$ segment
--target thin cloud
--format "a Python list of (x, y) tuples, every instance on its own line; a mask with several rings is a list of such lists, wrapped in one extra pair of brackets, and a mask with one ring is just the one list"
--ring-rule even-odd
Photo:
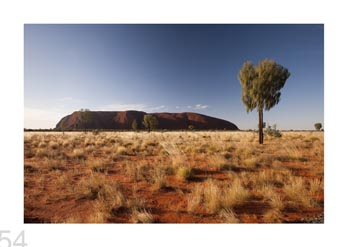
[(121, 104), (117, 103), (115, 104), (111, 104), (102, 106), (95, 108), (98, 111), (123, 111), (130, 110), (145, 111), (147, 110), (147, 106), (144, 104)]
[(163, 110), (167, 110), (167, 108), (165, 105), (155, 106), (151, 106), (144, 104), (122, 104), (116, 103), (114, 104), (106, 105), (95, 108), (94, 109), (98, 111), (123, 111), (132, 110), (150, 112), (159, 111)]
[[(187, 108), (189, 109), (200, 110), (204, 110), (208, 108), (209, 106), (207, 105), (197, 104), (195, 105), (188, 105)], [(178, 109), (181, 107), (176, 107), (176, 109)]]
[(147, 110), (149, 111), (154, 111), (167, 110), (167, 108), (163, 105), (160, 106), (152, 107)]
[(193, 107), (195, 108), (193, 109), (200, 110), (208, 108), (208, 105), (197, 104)]
[(184, 110), (188, 109), (197, 110), (204, 110), (210, 107), (208, 106), (210, 105), (197, 104), (195, 105), (179, 106), (177, 106), (174, 108)]

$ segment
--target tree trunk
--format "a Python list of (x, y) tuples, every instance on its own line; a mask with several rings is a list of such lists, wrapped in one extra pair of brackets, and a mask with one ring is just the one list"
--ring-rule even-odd
[(259, 109), (259, 144), (263, 144), (263, 109)]

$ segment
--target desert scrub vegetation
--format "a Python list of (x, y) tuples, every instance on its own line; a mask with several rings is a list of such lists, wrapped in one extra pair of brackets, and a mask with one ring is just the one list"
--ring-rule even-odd
[(179, 168), (178, 166), (177, 172), (176, 174), (179, 179), (184, 180), (189, 180), (193, 178), (194, 172), (192, 168), (188, 166), (180, 166)]
[(214, 168), (218, 171), (229, 170), (233, 169), (234, 163), (232, 160), (233, 155), (231, 153), (227, 152), (226, 151), (223, 155), (221, 154), (216, 154), (212, 155), (207, 158), (208, 164), (209, 166)]
[(278, 129), (277, 131), (277, 126), (276, 124), (271, 127), (269, 124), (266, 128), (265, 127), (264, 134), (266, 134), (268, 136), (275, 137), (279, 138), (283, 136), (282, 135), (280, 131)]
[(94, 172), (108, 173), (109, 168), (112, 168), (113, 166), (113, 164), (108, 162), (109, 161), (103, 160), (98, 160), (90, 159), (86, 161), (85, 164)]
[(202, 202), (203, 201), (204, 189), (202, 186), (198, 185), (196, 185), (192, 190), (190, 194), (187, 197), (187, 211), (190, 213), (195, 213), (199, 206)]
[(305, 207), (317, 207), (317, 204), (315, 200), (312, 196), (312, 192), (308, 190), (306, 184), (305, 180), (300, 177), (291, 177), (290, 182), (285, 185), (284, 187), (284, 191), (289, 200)]
[(151, 213), (145, 209), (133, 209), (132, 211), (131, 218), (131, 222), (134, 223), (153, 223), (154, 221), (154, 219)]
[(240, 223), (240, 221), (236, 214), (233, 210), (229, 209), (224, 209), (219, 213), (221, 214), (219, 214), (222, 219), (223, 217), (224, 223)]
[(243, 186), (242, 185), (241, 181), (237, 180), (234, 180), (234, 181), (225, 188), (224, 187), (223, 194), (222, 203), (224, 208), (230, 208), (243, 202), (250, 196), (250, 192)]
[(221, 206), (221, 192), (219, 186), (211, 179), (206, 182), (204, 192), (203, 191), (204, 203), (206, 208), (209, 212), (210, 213), (217, 213), (219, 210)]
[(117, 181), (113, 181), (107, 180), (105, 176), (100, 174), (92, 174), (88, 177), (83, 180), (79, 181), (77, 185), (76, 192), (80, 199), (87, 199), (93, 202), (93, 211), (91, 223), (102, 223), (106, 222), (107, 218), (112, 215), (113, 211), (117, 210), (122, 207), (126, 204), (126, 200), (122, 192), (121, 186)]
[(209, 131), (139, 132), (101, 132), (97, 134), (79, 132), (51, 133), (25, 132), (24, 141), (24, 186), (25, 222), (30, 222), (33, 218), (42, 222), (65, 223), (91, 223), (122, 222), (126, 223), (177, 222), (245, 223), (250, 222), (268, 223), (295, 222), (314, 211), (315, 216), (323, 214), (324, 174), (324, 149), (323, 132), (281, 132), (282, 136), (278, 138), (267, 136), (263, 145), (257, 144), (258, 136), (256, 132)]
[(271, 209), (264, 214), (263, 219), (265, 223), (282, 223), (283, 219), (283, 217), (281, 211), (277, 209)]
[(96, 199), (113, 202), (117, 202), (117, 204), (121, 204), (123, 201), (123, 197), (120, 191), (120, 187), (119, 183), (114, 181), (106, 180), (104, 175), (98, 174), (92, 174), (87, 178), (82, 179), (84, 180), (79, 181), (77, 191), (80, 195), (80, 197), (92, 199), (92, 200)]
[(231, 209), (247, 200), (250, 194), (248, 190), (243, 187), (240, 180), (233, 180), (231, 184), (221, 185), (217, 182), (212, 179), (208, 179), (204, 184), (203, 188), (197, 186), (188, 197), (188, 211), (193, 212), (198, 206), (202, 200), (207, 211), (212, 214), (216, 214), (221, 210), (231, 210)]
[(154, 189), (158, 190), (162, 189), (166, 187), (166, 180), (167, 168), (162, 166), (163, 165), (155, 165), (150, 173), (149, 173), (151, 178), (150, 180), (153, 185)]

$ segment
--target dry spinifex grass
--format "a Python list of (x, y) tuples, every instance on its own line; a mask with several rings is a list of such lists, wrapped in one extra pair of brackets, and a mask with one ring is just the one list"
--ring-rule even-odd
[[(28, 209), (45, 207), (47, 215), (51, 215), (52, 222), (108, 222), (114, 219), (128, 218), (128, 222), (154, 222), (154, 217), (150, 209), (145, 206), (171, 194), (178, 199), (177, 204), (170, 207), (163, 204), (152, 205), (168, 212), (177, 207), (176, 216), (179, 212), (186, 213), (195, 220), (197, 211), (202, 212), (209, 221), (214, 218), (227, 222), (242, 222), (244, 212), (239, 214), (234, 210), (242, 204), (246, 205), (252, 202), (269, 204), (269, 210), (256, 217), (268, 222), (283, 222), (291, 204), (302, 217), (304, 210), (310, 208), (322, 210), (323, 176), (323, 132), (283, 132), (282, 138), (268, 138), (264, 145), (257, 145), (257, 134), (252, 132), (232, 132), (189, 131), (185, 132), (117, 132), (93, 134), (85, 133), (25, 133), (24, 142), (25, 176), (25, 214), (36, 214), (35, 210)], [(77, 198), (76, 212), (64, 218), (55, 218), (60, 209), (54, 206), (55, 202), (64, 203), (64, 198)], [(79, 212), (79, 203), (91, 203), (90, 216), (82, 216)], [(131, 185), (143, 186), (143, 194), (132, 196)], [(125, 208), (121, 211), (129, 216), (119, 218), (112, 214), (118, 208)], [(137, 197), (146, 202), (138, 206), (134, 203)], [(50, 203), (38, 205), (39, 200)]]

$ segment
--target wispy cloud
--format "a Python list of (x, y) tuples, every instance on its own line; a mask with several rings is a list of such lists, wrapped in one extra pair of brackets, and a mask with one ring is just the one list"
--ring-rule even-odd
[(193, 107), (195, 108), (193, 109), (200, 110), (208, 108), (208, 105), (197, 104)]
[(156, 106), (151, 106), (144, 104), (126, 104), (114, 103), (116, 104), (112, 104), (101, 106), (93, 109), (91, 110), (106, 111), (120, 111), (133, 110), (149, 112), (160, 111), (169, 109), (164, 105)]
[(208, 108), (209, 106), (207, 105), (197, 104), (195, 105), (187, 105), (186, 107), (182, 107), (176, 106), (176, 109), (185, 109), (183, 108), (198, 110), (204, 110)]
[(91, 110), (104, 111), (123, 111), (130, 110), (145, 111), (147, 110), (147, 106), (144, 104), (124, 104), (114, 103), (116, 104), (111, 104), (98, 107)]
[(156, 111), (167, 110), (166, 106), (162, 105), (160, 106), (151, 107), (147, 110), (150, 111)]

